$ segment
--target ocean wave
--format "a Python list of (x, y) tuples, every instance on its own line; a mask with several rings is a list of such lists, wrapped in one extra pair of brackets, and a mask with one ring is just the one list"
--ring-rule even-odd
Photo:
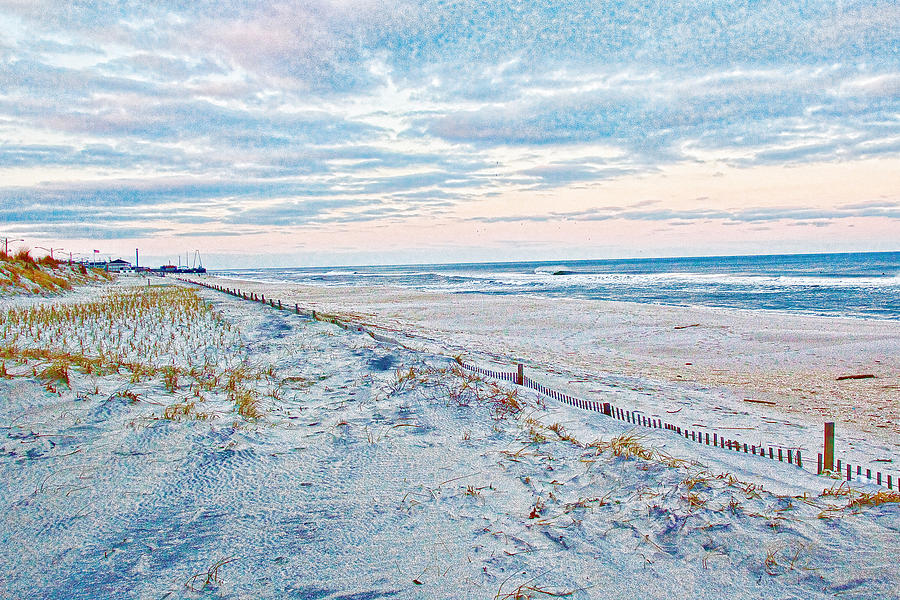
[(571, 275), (579, 272), (572, 268), (563, 265), (561, 266), (543, 266), (535, 268), (533, 272), (536, 274), (547, 274), (555, 276), (566, 275)]

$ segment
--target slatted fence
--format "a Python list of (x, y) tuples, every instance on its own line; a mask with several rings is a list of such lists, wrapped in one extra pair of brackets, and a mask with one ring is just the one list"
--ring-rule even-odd
[[(696, 443), (716, 448), (765, 458), (804, 468), (803, 457), (799, 448), (761, 444), (754, 444), (720, 435), (716, 432), (694, 430), (645, 414), (640, 410), (624, 408), (610, 403), (582, 399), (551, 388), (525, 375), (523, 365), (519, 364), (516, 372), (488, 369), (458, 359), (461, 368), (479, 375), (523, 386), (552, 399), (576, 408), (601, 414), (636, 426), (667, 431)], [(301, 309), (298, 305), (283, 305), (281, 300), (266, 299), (265, 295), (178, 277), (181, 281), (222, 292), (245, 300), (258, 302), (280, 310), (290, 310), (298, 315), (333, 324), (344, 329), (364, 333), (379, 341), (399, 345), (398, 341), (371, 331), (363, 326), (342, 321), (338, 317), (314, 310)], [(894, 489), (895, 480), (892, 474), (887, 474), (857, 465), (853, 466), (839, 459), (836, 463), (836, 468), (829, 473), (823, 464), (823, 454), (819, 453), (816, 474), (838, 475), (848, 481), (858, 481), (865, 477), (868, 482)], [(896, 477), (896, 488), (900, 492), (900, 477)]]

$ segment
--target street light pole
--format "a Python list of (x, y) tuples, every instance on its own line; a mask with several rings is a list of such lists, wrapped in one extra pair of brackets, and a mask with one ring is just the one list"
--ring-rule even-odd
[(65, 250), (62, 248), (48, 248), (37, 246), (36, 247), (36, 248), (41, 249), (43, 249), (49, 252), (51, 260), (55, 259), (54, 258), (53, 253), (57, 250)]
[(16, 239), (4, 238), (4, 255), (8, 256), (8, 246), (10, 242), (23, 241), (25, 240), (21, 239)]

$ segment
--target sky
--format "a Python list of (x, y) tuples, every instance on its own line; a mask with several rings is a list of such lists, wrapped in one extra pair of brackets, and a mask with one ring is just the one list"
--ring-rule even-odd
[(149, 264), (199, 252), (208, 268), (283, 266), (900, 250), (900, 5), (895, 1), (528, 1), (203, 1), (108, 2), (0, 0), (0, 235), (36, 250), (130, 258), (138, 247)]

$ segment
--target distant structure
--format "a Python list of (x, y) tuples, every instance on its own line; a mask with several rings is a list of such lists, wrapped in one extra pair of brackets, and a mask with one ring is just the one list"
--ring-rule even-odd
[(200, 256), (199, 251), (195, 251), (193, 259), (193, 266), (187, 266), (188, 260), (188, 254), (185, 255), (185, 265), (181, 267), (181, 257), (179, 254), (179, 265), (177, 266), (170, 264), (161, 266), (157, 269), (152, 270), (155, 272), (163, 274), (172, 273), (199, 274), (206, 273), (206, 269), (202, 266), (202, 260)]
[(127, 270), (131, 271), (131, 263), (122, 259), (116, 259), (106, 264), (106, 270), (111, 273), (118, 273)]
[(156, 268), (140, 267), (138, 262), (139, 260), (139, 253), (136, 248), (135, 255), (135, 264), (133, 268), (131, 263), (122, 259), (118, 259), (110, 261), (88, 261), (81, 263), (88, 268), (104, 270), (111, 273), (130, 274), (151, 274), (155, 275), (178, 274), (182, 273), (187, 274), (201, 274), (206, 273), (206, 269), (202, 265), (202, 261), (199, 256), (199, 252), (196, 252), (194, 259), (195, 266), (186, 266), (167, 264)]

